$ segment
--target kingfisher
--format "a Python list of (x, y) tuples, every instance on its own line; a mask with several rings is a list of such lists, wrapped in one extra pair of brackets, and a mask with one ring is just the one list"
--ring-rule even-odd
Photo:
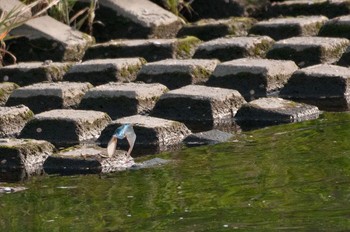
[(116, 129), (109, 142), (107, 148), (107, 152), (109, 157), (111, 157), (114, 155), (116, 148), (118, 139), (122, 139), (126, 138), (129, 144), (129, 149), (126, 155), (127, 159), (132, 159), (131, 154), (131, 153), (133, 149), (136, 138), (136, 134), (135, 133), (132, 125), (130, 124), (124, 124), (122, 125)]

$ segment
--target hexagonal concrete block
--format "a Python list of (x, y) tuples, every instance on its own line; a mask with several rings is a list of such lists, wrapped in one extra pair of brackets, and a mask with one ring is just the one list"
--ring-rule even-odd
[(286, 123), (298, 122), (313, 119), (317, 119), (320, 113), (319, 109), (315, 106), (302, 103), (298, 103), (280, 98), (271, 97), (273, 98), (261, 98), (242, 105), (242, 106), (238, 111), (235, 118), (240, 127), (245, 130), (249, 129), (253, 129), (266, 126), (279, 124)]
[(81, 82), (88, 82), (94, 85), (99, 85), (114, 81), (126, 82), (134, 81), (138, 72), (145, 62), (145, 60), (141, 58), (121, 58), (119, 59), (98, 59), (87, 61), (74, 65), (64, 76), (64, 81)]
[(328, 37), (332, 37), (345, 38), (350, 39), (350, 15), (344, 15), (346, 16), (341, 16), (327, 21), (320, 29), (319, 33), (317, 34), (320, 36)]
[(274, 44), (274, 40), (269, 37), (265, 36), (260, 36), (256, 37), (238, 37), (220, 38), (205, 42), (199, 45), (194, 54), (192, 58), (203, 59), (218, 59), (221, 61), (226, 61), (234, 59), (242, 58), (247, 57), (264, 57), (268, 49)]
[(4, 106), (9, 97), (14, 90), (19, 87), (17, 84), (10, 82), (3, 82), (5, 83), (0, 83), (0, 106)]
[(42, 168), (42, 166), (47, 157), (52, 154), (54, 150), (54, 146), (48, 142), (43, 140), (21, 139), (16, 139), (4, 139), (0, 140), (0, 168), (9, 169), (9, 170), (16, 169), (25, 169), (29, 174), (34, 173)]
[(165, 59), (186, 59), (191, 58), (194, 52), (198, 45), (201, 41), (197, 38), (192, 36), (187, 37), (178, 39), (157, 39), (119, 40), (114, 40), (104, 43), (97, 44), (90, 47), (86, 52), (84, 56), (84, 60), (96, 59), (115, 58), (140, 57), (144, 58), (147, 62), (157, 61)]
[(339, 111), (350, 110), (350, 104), (349, 82), (350, 74), (350, 69), (344, 67), (333, 65), (321, 64), (301, 69), (295, 72), (281, 91), (280, 93), (280, 97), (317, 106), (320, 110)]
[(168, 91), (165, 85), (157, 84), (129, 83), (122, 83), (112, 82), (105, 85), (98, 86), (90, 90), (86, 93), (79, 106), (80, 109), (95, 110), (106, 112), (113, 119), (136, 114), (145, 114), (151, 111), (161, 95)]
[(66, 63), (47, 61), (45, 62), (24, 62), (13, 65), (3, 66), (5, 67), (0, 68), (0, 82), (13, 82), (21, 86), (29, 85), (42, 82), (57, 82), (63, 80), (63, 76), (69, 69), (74, 63)]
[(84, 95), (89, 89), (93, 87), (90, 83), (56, 82), (58, 83), (39, 83), (32, 85), (18, 88), (12, 92), (7, 102), (6, 101), (6, 106), (13, 106), (23, 104), (27, 106), (35, 113), (39, 113), (50, 110), (55, 109), (64, 109), (77, 108), (80, 102)]
[(244, 58), (225, 62), (217, 65), (217, 66), (212, 75), (209, 79), (206, 85), (224, 88), (234, 89), (240, 92), (244, 98), (248, 101), (261, 97), (265, 97), (276, 92), (283, 87), (290, 77), (298, 68), (296, 64), (292, 61), (271, 60), (265, 59), (258, 59)]
[(49, 174), (62, 174), (66, 175), (79, 174), (91, 174), (106, 173), (126, 170), (136, 163), (132, 160), (127, 159), (126, 152), (118, 149), (113, 157), (108, 157), (106, 149), (99, 147), (95, 145), (80, 145), (78, 146), (71, 147), (55, 153), (47, 158), (43, 165), (45, 172)]
[(245, 101), (239, 92), (235, 90), (197, 85), (189, 85), (181, 88), (169, 91), (161, 96), (150, 115), (153, 116), (182, 122), (193, 131), (201, 131), (213, 129), (213, 127), (218, 126), (221, 124), (228, 124), (232, 123), (231, 119), (233, 118), (239, 108)]
[(83, 56), (86, 49), (94, 43), (94, 39), (88, 35), (76, 30), (74, 30), (69, 26), (60, 22), (46, 15), (44, 16), (38, 17), (31, 19), (18, 27), (10, 31), (10, 35), (14, 37), (6, 42), (11, 45), (9, 51), (15, 55), (18, 61), (43, 61), (47, 60), (60, 61), (79, 61)]
[(245, 36), (248, 34), (248, 30), (258, 21), (256, 19), (247, 17), (230, 17), (232, 18), (214, 20), (216, 19), (205, 19), (192, 23), (187, 23), (181, 28), (177, 34), (177, 37), (190, 36), (194, 36), (204, 41), (208, 41), (214, 39), (227, 36)]
[(18, 106), (8, 107), (0, 107), (0, 138), (9, 137), (13, 137), (18, 135), (25, 125), (34, 115), (34, 113), (27, 107), (23, 105), (16, 105)]
[(293, 37), (288, 39), (277, 41), (267, 53), (266, 57), (270, 59), (292, 60), (300, 67), (304, 67), (322, 63), (331, 64), (338, 61), (346, 49), (349, 44), (349, 40), (342, 38), (316, 37)]
[[(111, 123), (105, 128), (101, 134), (100, 138), (98, 140), (102, 145), (106, 145), (110, 139), (116, 129), (123, 124), (132, 124), (136, 135), (136, 139), (134, 149), (132, 154), (139, 155), (151, 154), (157, 152), (178, 148), (181, 144), (182, 140), (192, 132), (182, 123), (175, 121), (158, 118), (154, 117), (139, 115), (133, 115), (135, 116), (126, 117), (116, 120)], [(124, 149), (128, 149), (129, 145), (125, 139), (118, 141), (118, 146)]]
[(316, 36), (322, 26), (329, 19), (324, 16), (299, 16), (297, 17), (278, 18), (274, 18), (267, 20), (261, 21), (255, 24), (250, 28), (249, 33), (250, 34), (260, 35), (264, 35), (268, 36), (277, 41), (278, 40), (284, 39), (297, 36)]
[(79, 144), (80, 142), (91, 141), (93, 142), (100, 134), (105, 127), (111, 120), (107, 114), (103, 112), (83, 110), (59, 109), (48, 111), (35, 115), (33, 119), (28, 122), (20, 133), (20, 138), (29, 138), (41, 140), (46, 140), (52, 143), (56, 146), (69, 146)]
[(170, 89), (174, 89), (182, 87), (186, 85), (193, 84), (202, 84), (207, 81), (209, 77), (214, 70), (219, 61), (214, 59), (213, 60), (199, 59), (188, 59), (184, 60), (170, 59), (149, 63), (144, 65), (139, 72), (137, 76), (137, 81), (142, 81), (146, 83), (160, 83), (165, 85)]

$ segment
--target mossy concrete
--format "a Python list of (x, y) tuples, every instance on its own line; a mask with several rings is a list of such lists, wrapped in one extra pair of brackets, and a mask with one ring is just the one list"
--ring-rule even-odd
[[(133, 125), (134, 130), (137, 137), (135, 142), (135, 146), (132, 154), (139, 155), (151, 154), (157, 152), (169, 150), (174, 149), (181, 147), (181, 143), (184, 138), (192, 132), (182, 123), (176, 121), (141, 115), (135, 115), (133, 116), (121, 118), (112, 122), (105, 128), (101, 134), (100, 138), (98, 140), (102, 145), (106, 145), (110, 139), (116, 129), (123, 124), (129, 123)], [(118, 145), (123, 149), (128, 149), (128, 144), (125, 139), (118, 141)]]
[(226, 61), (240, 58), (249, 57), (265, 57), (266, 52), (271, 48), (275, 41), (267, 36), (257, 36), (255, 37), (238, 37), (220, 38), (216, 39), (206, 42), (200, 44), (194, 53), (193, 58), (202, 59), (218, 59), (221, 61)]
[(240, 106), (246, 102), (238, 91), (229, 89), (220, 88), (197, 85), (188, 85), (181, 88), (170, 91), (162, 95), (158, 102), (156, 104), (150, 115), (156, 117), (165, 118), (171, 120), (179, 121), (185, 123), (187, 127), (196, 132), (199, 131), (209, 130), (221, 124), (229, 124)]
[(345, 51), (349, 44), (349, 40), (344, 38), (318, 37), (293, 37), (283, 40), (277, 41), (267, 53), (266, 57), (270, 59), (292, 60), (300, 67), (305, 67), (310, 66), (321, 63), (330, 64), (337, 62)]
[(316, 36), (318, 33), (321, 27), (329, 18), (322, 16), (301, 16), (297, 17), (275, 18), (267, 20), (258, 22), (251, 27), (248, 34), (260, 35), (264, 35), (268, 36), (277, 41), (278, 40), (284, 39), (297, 36)]
[(350, 72), (348, 68), (334, 65), (322, 64), (317, 65), (301, 69), (295, 72), (281, 91), (280, 93), (280, 97), (317, 106), (320, 110), (333, 111), (346, 111), (350, 109), (350, 93), (349, 95)]
[(81, 62), (83, 63), (76, 64), (65, 74), (63, 78), (65, 81), (80, 82), (88, 82), (96, 86), (110, 82), (127, 82), (134, 81), (138, 72), (146, 61), (142, 58), (117, 58), (115, 59), (97, 59)]
[(174, 89), (182, 87), (186, 85), (193, 84), (202, 84), (206, 82), (211, 74), (214, 70), (219, 61), (215, 59), (186, 59), (182, 60), (176, 59), (167, 59), (161, 61), (153, 62), (145, 64), (138, 73), (136, 81), (141, 81), (147, 83), (160, 83), (165, 85), (170, 89)]
[(319, 117), (320, 113), (319, 109), (315, 106), (283, 99), (281, 98), (272, 97), (270, 98), (263, 98), (257, 99), (243, 105), (238, 111), (235, 118), (240, 127), (245, 130), (274, 125), (285, 123), (299, 122), (307, 120), (316, 119)]
[(20, 86), (24, 86), (42, 82), (57, 82), (63, 80), (63, 75), (72, 67), (73, 63), (71, 62), (53, 62), (50, 60), (42, 62), (21, 62), (17, 64), (5, 66), (0, 69), (0, 82), (11, 82), (15, 83)]
[(112, 119), (116, 119), (137, 114), (146, 114), (151, 111), (161, 95), (168, 91), (167, 87), (158, 83), (153, 84), (135, 83), (122, 83), (112, 82), (105, 85), (101, 85), (89, 90), (83, 98), (79, 106), (80, 109), (91, 110), (96, 110), (106, 112)]
[(260, 97), (265, 97), (281, 89), (291, 76), (299, 67), (292, 61), (261, 59), (242, 58), (218, 64), (216, 68), (205, 85), (224, 88), (234, 89), (240, 92), (247, 102)]
[(185, 59), (191, 58), (194, 52), (197, 47), (201, 42), (198, 38), (190, 36), (191, 37), (187, 37), (179, 39), (146, 39), (124, 40), (113, 40), (108, 42), (102, 43), (97, 44), (92, 46), (87, 50), (83, 59), (86, 60), (96, 59), (115, 58), (142, 57), (148, 62), (158, 61), (160, 60), (172, 58)]
[(61, 146), (70, 146), (78, 144), (82, 142), (89, 141), (93, 142), (97, 139), (101, 132), (111, 120), (107, 114), (103, 112), (83, 110), (60, 109), (48, 111), (35, 115), (34, 118), (27, 123), (19, 135), (20, 138), (29, 138), (41, 140), (46, 140), (58, 147)]
[(74, 30), (70, 27), (48, 16), (42, 16), (31, 19), (22, 25), (10, 31), (10, 35), (14, 37), (6, 42), (9, 47), (9, 51), (13, 53), (17, 57), (17, 61), (43, 61), (47, 60), (58, 61), (79, 61), (83, 56), (87, 48), (94, 43), (94, 39), (88, 35), (76, 30)]
[(14, 90), (6, 103), (6, 106), (14, 106), (19, 104), (23, 104), (27, 106), (35, 113), (39, 113), (50, 110), (55, 109), (72, 109), (77, 108), (80, 102), (84, 95), (89, 89), (93, 87), (90, 83), (70, 82), (57, 82), (55, 83), (39, 83), (28, 86), (18, 88)]
[(194, 36), (204, 41), (208, 41), (214, 39), (226, 36), (245, 36), (248, 34), (248, 30), (257, 22), (256, 19), (247, 17), (232, 17), (230, 18), (217, 20), (211, 19), (204, 19), (193, 23), (189, 23), (185, 25), (181, 28), (177, 34), (177, 37)]
[(0, 107), (0, 138), (9, 137), (14, 137), (18, 135), (23, 128), (27, 122), (33, 118), (34, 114), (27, 106), (23, 105), (15, 105), (17, 106), (9, 107)]
[(13, 91), (19, 87), (17, 84), (10, 82), (2, 82), (4, 83), (0, 83), (0, 106), (4, 106), (6, 103), (6, 102)]

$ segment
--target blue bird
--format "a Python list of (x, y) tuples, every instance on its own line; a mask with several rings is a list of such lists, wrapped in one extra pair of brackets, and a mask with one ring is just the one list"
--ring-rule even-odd
[(108, 156), (111, 157), (114, 155), (117, 144), (118, 139), (122, 139), (126, 138), (129, 144), (129, 149), (126, 155), (129, 160), (131, 157), (131, 153), (136, 139), (136, 135), (134, 131), (133, 126), (130, 124), (123, 124), (122, 126), (118, 127), (112, 136), (108, 144), (107, 149)]

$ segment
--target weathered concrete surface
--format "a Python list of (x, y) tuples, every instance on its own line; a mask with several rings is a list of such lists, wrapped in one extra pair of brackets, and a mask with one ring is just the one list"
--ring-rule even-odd
[(121, 58), (119, 59), (98, 59), (87, 61), (74, 65), (64, 76), (64, 81), (71, 81), (88, 82), (96, 86), (96, 85), (105, 84), (112, 81), (118, 81), (123, 82), (127, 81), (129, 82), (135, 80), (137, 73), (145, 62), (145, 60), (141, 58)]
[[(22, 12), (19, 19), (18, 17), (16, 20), (20, 21), (22, 20), (26, 20), (30, 18), (31, 18), (32, 14), (30, 10), (31, 9), (27, 7), (27, 10), (23, 11), (25, 8), (27, 6), (20, 1), (16, 0), (7, 0), (5, 1), (0, 1), (0, 14), (2, 14), (7, 15), (8, 13), (9, 12), (14, 9), (18, 9), (22, 10)], [(14, 17), (13, 20), (15, 20)]]
[(4, 106), (7, 100), (11, 94), (15, 89), (19, 87), (17, 84), (10, 82), (3, 82), (5, 83), (0, 83), (0, 106)]
[(9, 51), (13, 53), (17, 58), (18, 61), (43, 61), (47, 60), (60, 61), (79, 61), (83, 56), (86, 49), (94, 42), (92, 37), (88, 35), (73, 29), (70, 27), (48, 16), (42, 16), (30, 20), (15, 29), (11, 30), (10, 35), (15, 37), (12, 39), (7, 41), (7, 45), (9, 46)]
[(23, 105), (16, 105), (18, 106), (10, 107), (0, 107), (0, 138), (9, 137), (13, 137), (18, 135), (25, 125), (34, 115), (32, 111), (27, 107)]
[(267, 12), (264, 14), (267, 18), (283, 16), (289, 16), (310, 15), (323, 15), (329, 18), (333, 18), (341, 15), (345, 15), (350, 14), (350, 7), (349, 1), (345, 0), (288, 0), (290, 1), (276, 2), (272, 3), (268, 8)]
[(70, 62), (69, 63), (53, 62), (49, 60), (43, 62), (23, 62), (18, 64), (5, 66), (0, 69), (0, 82), (13, 82), (21, 86), (29, 85), (46, 81), (49, 82), (55, 82), (63, 80), (63, 76), (71, 67), (74, 64)]
[(84, 95), (89, 89), (93, 87), (90, 83), (64, 82), (58, 82), (54, 83), (39, 83), (28, 86), (18, 88), (14, 90), (6, 103), (6, 106), (13, 106), (21, 104), (28, 106), (34, 113), (39, 113), (50, 110), (55, 109), (64, 109), (77, 108), (80, 102)]
[[(158, 118), (148, 116), (138, 115), (132, 116), (123, 118), (116, 120), (111, 123), (102, 131), (101, 135), (98, 140), (102, 145), (107, 145), (108, 142), (116, 129), (123, 124), (129, 123), (133, 125), (134, 130), (137, 137), (135, 143), (134, 149), (131, 155), (144, 155), (176, 148), (180, 146), (182, 141), (185, 137), (192, 132), (182, 123), (175, 121)], [(125, 139), (118, 142), (118, 146), (124, 149), (128, 149), (130, 147)]]
[(88, 91), (83, 98), (79, 106), (80, 109), (95, 110), (106, 112), (112, 119), (139, 114), (145, 114), (152, 110), (156, 102), (160, 97), (163, 94), (168, 91), (167, 87), (161, 84), (124, 83), (111, 82), (105, 85), (98, 86)]
[(350, 39), (350, 15), (346, 15), (329, 20), (322, 26), (318, 34), (320, 36), (330, 37), (334, 37), (345, 38)]
[(258, 59), (244, 58), (225, 62), (217, 65), (217, 66), (207, 83), (207, 85), (238, 90), (247, 101), (249, 101), (261, 97), (265, 97), (283, 87), (290, 77), (298, 68), (296, 64), (292, 61), (271, 60), (265, 59)]
[[(172, 13), (147, 0), (103, 0), (99, 2), (99, 6), (95, 12), (95, 21), (101, 21), (104, 25), (95, 24), (94, 26), (93, 35), (97, 41), (106, 41), (118, 38), (173, 38), (176, 34), (183, 24), (181, 19)], [(79, 0), (79, 2), (84, 2), (86, 6), (90, 4), (90, 0)]]
[(258, 37), (240, 37), (220, 38), (203, 43), (199, 45), (194, 54), (193, 58), (209, 59), (213, 59), (215, 58), (221, 61), (226, 61), (246, 57), (264, 57), (266, 53), (274, 43), (274, 40), (269, 37), (265, 36), (260, 36)]
[(342, 55), (339, 60), (336, 64), (341, 66), (350, 67), (350, 46), (349, 46)]
[(113, 157), (108, 157), (106, 149), (99, 147), (95, 145), (80, 145), (75, 147), (71, 147), (57, 153), (55, 153), (47, 158), (43, 165), (46, 173), (51, 174), (57, 173), (62, 174), (87, 174), (106, 173), (126, 170), (136, 163), (131, 159), (127, 159), (126, 152), (118, 149)]
[(333, 65), (321, 64), (301, 69), (295, 72), (281, 91), (279, 95), (283, 98), (305, 103), (315, 105), (321, 110), (337, 111), (350, 110), (350, 97), (349, 88), (350, 69), (344, 67)]
[(273, 18), (265, 21), (261, 21), (255, 24), (250, 28), (249, 33), (250, 34), (260, 35), (264, 35), (268, 36), (277, 41), (278, 40), (284, 39), (297, 36), (316, 36), (322, 26), (328, 19), (327, 17), (323, 16), (298, 16), (300, 17)]
[(258, 127), (262, 127), (270, 125), (275, 125), (285, 123), (298, 122), (313, 119), (317, 119), (320, 113), (319, 109), (315, 106), (302, 103), (298, 103), (280, 98), (271, 97), (273, 98), (261, 98), (250, 102), (243, 105), (238, 111), (235, 117), (238, 123), (242, 129), (253, 129)]
[(47, 157), (52, 154), (54, 150), (54, 146), (48, 142), (43, 140), (19, 139), (2, 139), (0, 142), (0, 168), (13, 169), (25, 169), (28, 173), (32, 173), (37, 171), (38, 169), (42, 169), (42, 166)]
[(233, 138), (233, 134), (214, 129), (209, 131), (202, 132), (191, 134), (185, 138), (183, 142), (188, 146), (193, 147), (191, 146), (211, 145), (219, 143), (228, 142), (229, 140)]
[(197, 0), (191, 2), (191, 7), (192, 11), (190, 12), (184, 11), (180, 12), (186, 17), (186, 19), (192, 22), (197, 21), (204, 18), (209, 18), (218, 19), (227, 18), (233, 16), (244, 16), (246, 12), (244, 6), (237, 1), (233, 0), (217, 0), (208, 2), (207, 0)]
[(189, 23), (185, 25), (181, 28), (177, 34), (177, 37), (194, 36), (204, 41), (208, 41), (214, 39), (227, 36), (245, 36), (248, 34), (248, 30), (258, 21), (253, 18), (243, 17), (232, 17), (225, 19), (218, 20), (210, 19), (204, 19), (193, 23)]
[(146, 83), (160, 83), (165, 85), (170, 89), (174, 89), (182, 87), (186, 85), (193, 84), (201, 84), (207, 81), (209, 77), (214, 70), (219, 61), (215, 59), (210, 60), (202, 59), (188, 59), (184, 60), (170, 59), (149, 63), (144, 65), (139, 72), (137, 76), (137, 81), (142, 81)]
[(178, 89), (172, 90), (162, 95), (151, 113), (152, 116), (178, 121), (185, 123), (192, 131), (207, 130), (211, 129), (216, 126), (221, 124), (230, 123), (230, 119), (233, 118), (238, 109), (245, 101), (239, 92), (235, 90), (197, 85), (189, 85)]
[(195, 37), (190, 36), (185, 38), (175, 39), (157, 39), (123, 40), (114, 40), (109, 42), (97, 44), (92, 46), (88, 48), (84, 56), (84, 60), (96, 59), (113, 58), (140, 57), (144, 58), (145, 60), (149, 62), (172, 58), (177, 59), (186, 59), (191, 58), (195, 50), (201, 41)]
[(58, 109), (36, 114), (33, 119), (28, 122), (20, 133), (20, 138), (31, 138), (41, 140), (46, 140), (57, 146), (69, 146), (77, 144), (84, 141), (92, 141), (96, 139), (111, 120), (109, 116), (105, 113), (96, 111), (81, 110), (63, 109)]
[(313, 65), (321, 63), (331, 64), (337, 62), (340, 58), (346, 49), (349, 44), (349, 40), (342, 38), (316, 37), (293, 37), (288, 39), (277, 41), (267, 53), (266, 57), (270, 59), (292, 60), (300, 67), (304, 67)]

